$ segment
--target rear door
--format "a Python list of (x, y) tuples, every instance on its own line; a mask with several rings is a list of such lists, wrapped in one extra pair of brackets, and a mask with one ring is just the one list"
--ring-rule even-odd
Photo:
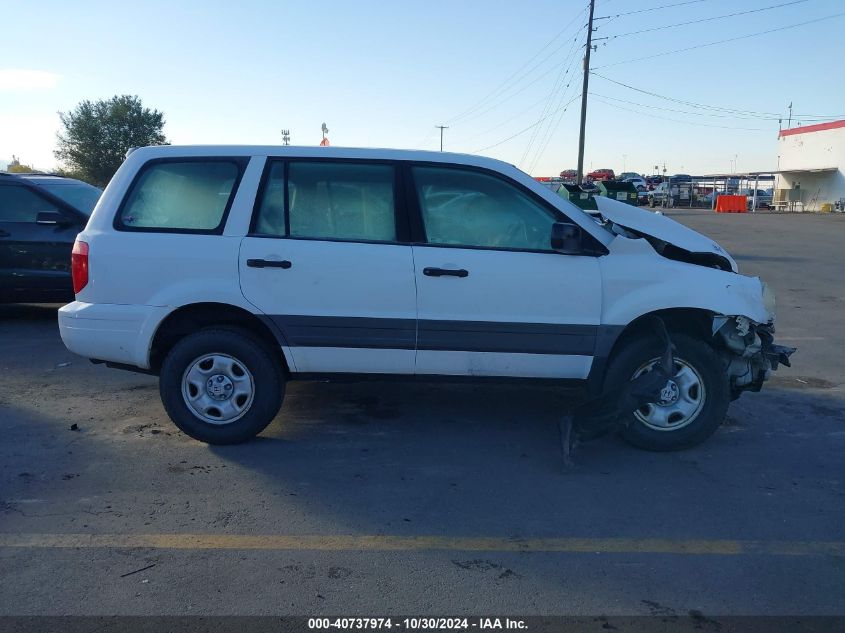
[(414, 218), (422, 221), (416, 228), (425, 242), (413, 244), (418, 298), (418, 332), (416, 374), (435, 374), (586, 379), (592, 363), (601, 309), (600, 269), (596, 257), (564, 255), (550, 250), (551, 224), (562, 219), (555, 211), (511, 182), (493, 174), (458, 167), (438, 166), (417, 166), (412, 168)]
[(407, 222), (395, 166), (389, 163), (327, 160), (270, 160), (258, 195), (250, 234), (242, 242), (239, 264), (242, 291), (247, 299), (273, 320), (286, 338), (288, 357), (293, 359), (295, 371), (306, 373), (413, 373), (416, 331), (416, 302), (412, 253), (407, 241)]
[[(72, 299), (73, 295), (70, 273), (70, 258), (73, 241), (83, 225), (82, 217), (62, 209), (32, 188), (18, 184), (0, 182), (0, 301), (63, 301)], [(64, 221), (49, 224), (39, 224), (37, 220), (38, 214), (44, 212), (56, 214)]]

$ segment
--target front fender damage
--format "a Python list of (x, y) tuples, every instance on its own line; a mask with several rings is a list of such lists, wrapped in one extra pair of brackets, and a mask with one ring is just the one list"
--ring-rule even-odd
[(790, 356), (795, 352), (796, 348), (774, 344), (774, 325), (771, 321), (765, 324), (757, 323), (745, 316), (733, 316), (717, 315), (713, 317), (712, 329), (713, 336), (720, 342), (725, 354), (726, 368), (734, 399), (744, 391), (760, 391), (763, 384), (770, 376), (771, 372), (776, 370), (780, 364), (790, 367)]

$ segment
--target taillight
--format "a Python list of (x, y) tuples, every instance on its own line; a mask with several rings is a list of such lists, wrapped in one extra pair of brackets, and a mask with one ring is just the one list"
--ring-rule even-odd
[(74, 294), (78, 294), (87, 284), (89, 279), (89, 246), (85, 241), (76, 240), (73, 246), (71, 257), (71, 269)]

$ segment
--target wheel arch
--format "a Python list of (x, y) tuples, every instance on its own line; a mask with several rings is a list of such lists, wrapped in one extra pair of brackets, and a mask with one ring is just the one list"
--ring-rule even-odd
[(286, 343), (282, 334), (270, 320), (240, 307), (225, 303), (211, 302), (200, 302), (181, 306), (171, 312), (159, 323), (150, 345), (149, 355), (150, 369), (158, 374), (165, 356), (176, 343), (187, 335), (206, 327), (217, 326), (232, 326), (242, 328), (246, 330), (280, 354), (285, 373), (290, 373), (291, 369), (290, 360), (285, 352)]
[(663, 320), (670, 334), (683, 333), (699, 338), (708, 344), (712, 344), (711, 327), (714, 312), (699, 308), (670, 308), (652, 311), (639, 316), (624, 326), (605, 326), (601, 328), (596, 344), (593, 363), (588, 380), (588, 390), (592, 398), (599, 396), (602, 392), (608, 367), (617, 353), (630, 341), (638, 337), (652, 335), (654, 331), (651, 321), (656, 316)]

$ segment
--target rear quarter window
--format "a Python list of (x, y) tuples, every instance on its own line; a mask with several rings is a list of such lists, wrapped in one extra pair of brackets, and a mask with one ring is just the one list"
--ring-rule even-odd
[(134, 181), (115, 219), (115, 228), (124, 230), (175, 232), (221, 233), (241, 176), (245, 162), (234, 159), (203, 159), (199, 160), (181, 160), (153, 161), (144, 166)]

